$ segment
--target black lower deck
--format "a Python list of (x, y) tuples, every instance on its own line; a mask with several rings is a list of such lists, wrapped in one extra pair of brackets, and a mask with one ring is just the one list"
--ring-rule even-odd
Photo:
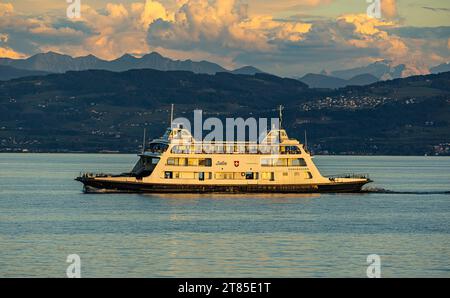
[(371, 181), (370, 180), (358, 182), (346, 183), (312, 184), (308, 185), (263, 185), (259, 184), (251, 185), (208, 185), (158, 184), (129, 182), (103, 181), (93, 178), (79, 177), (75, 179), (83, 183), (85, 192), (121, 192), (144, 193), (351, 193), (360, 192), (363, 186)]

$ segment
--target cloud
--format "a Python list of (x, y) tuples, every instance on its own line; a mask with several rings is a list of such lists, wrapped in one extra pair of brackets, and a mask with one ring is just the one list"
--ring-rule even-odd
[(7, 43), (9, 37), (8, 34), (1, 34), (0, 32), (0, 43)]
[(383, 16), (389, 18), (393, 18), (397, 17), (397, 5), (396, 0), (381, 0), (381, 7)]
[(0, 57), (6, 58), (10, 58), (17, 59), (24, 58), (27, 56), (25, 55), (17, 52), (10, 48), (6, 47), (4, 47), (0, 46)]
[(156, 1), (148, 0), (144, 3), (146, 4), (140, 3), (132, 3), (132, 11), (139, 14), (140, 14), (138, 22), (145, 31), (151, 23), (158, 19), (166, 20), (173, 19), (173, 16), (170, 16), (165, 7), (160, 3)]
[(421, 7), (426, 10), (430, 10), (434, 12), (442, 12), (446, 13), (450, 12), (450, 8), (433, 7), (423, 6), (425, 7)]
[(306, 10), (317, 7), (323, 5), (327, 5), (333, 2), (333, 0), (248, 0), (249, 8), (252, 14), (265, 14), (269, 13), (272, 14), (275, 12), (291, 12), (294, 10)]
[(270, 51), (275, 49), (271, 42), (277, 39), (282, 39), (294, 41), (299, 41), (305, 33), (309, 31), (311, 25), (298, 22), (279, 22), (268, 16), (249, 17), (246, 6), (239, 1), (231, 0), (218, 0), (214, 1), (202, 0), (192, 0), (184, 3), (174, 14), (173, 20), (167, 20), (159, 19), (150, 24), (148, 32), (148, 44), (172, 49), (195, 50), (206, 50), (225, 54), (231, 50), (262, 51)]
[(14, 8), (12, 4), (10, 3), (0, 3), (0, 17), (5, 17), (10, 15), (13, 14), (14, 10)]

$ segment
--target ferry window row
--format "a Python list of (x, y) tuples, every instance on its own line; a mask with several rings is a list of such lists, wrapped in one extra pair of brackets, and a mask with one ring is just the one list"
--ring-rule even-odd
[(176, 145), (171, 148), (171, 153), (176, 154), (195, 154), (193, 153), (202, 154), (301, 154), (301, 149), (297, 146), (290, 146), (268, 145), (241, 145), (237, 144), (231, 145), (208, 145), (202, 144), (200, 145)]
[(288, 167), (293, 166), (306, 167), (307, 165), (304, 159), (302, 158), (291, 159), (285, 158), (265, 158), (261, 159), (261, 166), (266, 167)]
[(194, 179), (202, 181), (204, 180), (208, 180), (212, 179), (212, 173), (210, 172), (185, 172), (171, 171), (167, 171), (165, 172), (164, 173), (164, 178), (167, 179)]
[(212, 159), (210, 158), (181, 158), (169, 157), (167, 160), (166, 165), (171, 166), (200, 166), (211, 167), (212, 165)]
[[(214, 179), (219, 180), (258, 180), (275, 181), (275, 172), (260, 172), (262, 173), (254, 172), (214, 172)], [(164, 171), (164, 179), (193, 179), (202, 181), (205, 180), (211, 180), (213, 176), (212, 172), (198, 172)], [(312, 174), (308, 171), (303, 172), (295, 172), (293, 173), (295, 177), (306, 179), (312, 179)], [(287, 171), (281, 174), (283, 177), (287, 177), (289, 175)]]
[(255, 172), (217, 172), (214, 176), (216, 180), (258, 180), (259, 176), (259, 173)]

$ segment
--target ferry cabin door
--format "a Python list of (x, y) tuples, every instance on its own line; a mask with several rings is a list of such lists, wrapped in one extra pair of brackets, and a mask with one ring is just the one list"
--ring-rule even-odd
[(246, 184), (249, 185), (257, 185), (258, 183), (259, 178), (260, 180), (259, 173), (257, 172), (245, 172), (245, 176)]

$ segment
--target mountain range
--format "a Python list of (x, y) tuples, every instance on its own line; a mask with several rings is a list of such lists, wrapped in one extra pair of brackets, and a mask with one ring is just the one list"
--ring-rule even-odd
[[(341, 70), (329, 71), (323, 71), (319, 74), (310, 73), (298, 79), (307, 84), (312, 88), (328, 88), (335, 89), (353, 85), (358, 86), (371, 84), (377, 81), (383, 81), (406, 77), (405, 76), (406, 65), (402, 64), (395, 65), (391, 60), (381, 60), (365, 66)], [(450, 63), (446, 63), (430, 68), (430, 73), (436, 74), (450, 71)]]
[[(246, 66), (233, 70), (229, 70), (217, 64), (208, 61), (174, 60), (163, 56), (156, 52), (149, 53), (141, 57), (126, 54), (114, 60), (109, 61), (100, 59), (92, 55), (80, 57), (73, 57), (52, 52), (47, 52), (34, 55), (25, 59), (0, 58), (0, 81), (29, 76), (53, 73), (63, 73), (67, 71), (80, 71), (92, 69), (105, 70), (119, 72), (134, 69), (152, 69), (164, 71), (189, 71), (200, 74), (213, 74), (221, 72), (226, 72), (237, 74), (253, 75), (257, 73), (265, 73), (259, 69), (252, 66)], [(327, 88), (334, 89), (354, 85), (367, 85), (379, 81), (404, 77), (405, 64), (396, 65), (390, 60), (381, 60), (366, 66), (341, 70), (329, 71), (323, 71), (319, 74), (310, 73), (298, 79), (313, 88)], [(450, 71), (450, 63), (445, 63), (429, 69), (431, 73), (437, 73)]]
[[(220, 65), (208, 61), (174, 60), (163, 56), (158, 53), (154, 52), (145, 55), (139, 58), (128, 54), (126, 54), (114, 60), (109, 61), (100, 59), (92, 55), (80, 57), (73, 57), (52, 52), (37, 54), (25, 59), (0, 58), (0, 66), (7, 66), (21, 70), (38, 71), (50, 73), (63, 73), (67, 71), (80, 71), (92, 69), (106, 70), (118, 72), (134, 69), (143, 69), (147, 68), (164, 71), (172, 71), (176, 70), (189, 71), (196, 73), (214, 74), (220, 72), (231, 72)], [(260, 73), (264, 72), (252, 66), (247, 66), (230, 71), (236, 74), (250, 74)]]
[(319, 74), (309, 73), (298, 79), (307, 84), (312, 88), (326, 88), (335, 89), (353, 85), (355, 86), (368, 85), (378, 81), (389, 80), (403, 77), (403, 72), (406, 68), (404, 64), (396, 65), (391, 62), (393, 61), (383, 60), (361, 67), (331, 71), (323, 71)]
[(437, 66), (431, 68), (430, 71), (431, 73), (436, 74), (450, 71), (450, 62), (448, 63), (444, 63)]
[(403, 72), (407, 67), (403, 64), (395, 65), (389, 60), (382, 60), (373, 63), (366, 66), (353, 68), (342, 70), (338, 70), (329, 72), (328, 75), (342, 79), (349, 80), (356, 76), (365, 74), (369, 74), (381, 80), (387, 80), (399, 78), (403, 78)]
[(45, 75), (50, 73), (43, 71), (28, 70), (15, 68), (10, 66), (2, 65), (0, 65), (0, 81), (8, 80), (23, 77), (32, 76)]
[(335, 89), (342, 88), (348, 86), (359, 86), (368, 85), (379, 81), (378, 78), (370, 74), (363, 74), (357, 75), (348, 80), (336, 77), (319, 74), (310, 74), (312, 73), (306, 75), (299, 79), (302, 82), (306, 84), (311, 88), (326, 88)]

